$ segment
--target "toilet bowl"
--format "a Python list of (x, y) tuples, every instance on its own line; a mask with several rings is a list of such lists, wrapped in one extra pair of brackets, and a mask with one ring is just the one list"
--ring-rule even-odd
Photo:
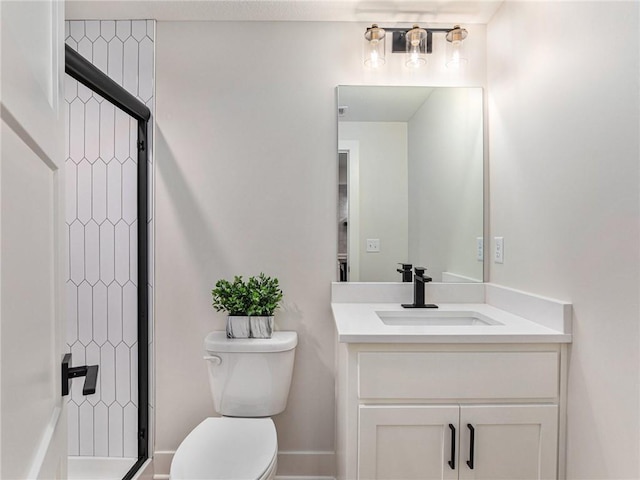
[(225, 332), (211, 332), (205, 339), (205, 359), (208, 365), (209, 379), (216, 412), (224, 416), (207, 418), (192, 430), (177, 449), (171, 464), (170, 480), (269, 480), (275, 477), (277, 463), (277, 436), (275, 426), (270, 416), (280, 413), (285, 409), (291, 381), (297, 336), (296, 332), (274, 332), (272, 339), (227, 339)]
[(171, 480), (270, 480), (275, 476), (277, 461), (277, 439), (275, 426), (270, 418), (261, 418), (253, 419), (221, 417), (217, 418), (209, 417), (198, 425), (185, 439), (175, 453), (171, 466), (170, 476)]

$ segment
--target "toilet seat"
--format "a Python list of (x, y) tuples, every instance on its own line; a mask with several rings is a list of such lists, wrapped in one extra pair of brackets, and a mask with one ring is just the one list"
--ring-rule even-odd
[(221, 417), (205, 419), (187, 436), (178, 448), (173, 458), (170, 473), (171, 480), (256, 480), (268, 479), (275, 473), (277, 453), (277, 437), (275, 427), (271, 418), (242, 418)]

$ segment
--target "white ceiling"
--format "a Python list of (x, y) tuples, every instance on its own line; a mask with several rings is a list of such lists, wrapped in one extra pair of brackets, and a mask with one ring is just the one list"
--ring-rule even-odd
[(415, 113), (433, 91), (432, 87), (347, 86), (339, 86), (338, 103), (340, 107), (347, 107), (345, 114), (338, 119), (342, 122), (355, 121), (365, 122), (369, 121), (384, 122), (407, 122)]
[(503, 0), (446, 0), (432, 1), (369, 0), (157, 0), (66, 0), (66, 19), (155, 19), (161, 21), (179, 20), (183, 21), (202, 20), (229, 21), (347, 21), (389, 23), (442, 23), (487, 24)]

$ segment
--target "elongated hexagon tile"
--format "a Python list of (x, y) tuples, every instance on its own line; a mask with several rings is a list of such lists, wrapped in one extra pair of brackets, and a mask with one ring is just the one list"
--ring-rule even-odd
[(137, 288), (133, 283), (127, 282), (123, 289), (123, 341), (129, 346), (134, 345), (137, 341)]
[(66, 320), (67, 328), (67, 333), (66, 340), (69, 345), (73, 344), (78, 338), (78, 321), (77, 288), (78, 287), (68, 280), (65, 285), (66, 295), (66, 306), (67, 316)]
[(92, 166), (92, 218), (99, 226), (106, 219), (107, 213), (107, 167), (103, 160), (99, 158)]
[(100, 36), (100, 22), (96, 20), (88, 20), (84, 21), (85, 25), (85, 34), (88, 39), (93, 42)]
[(115, 241), (114, 226), (108, 221), (104, 221), (100, 227), (100, 278), (107, 286), (114, 280), (115, 270)]
[(77, 217), (77, 165), (71, 160), (65, 160), (65, 184), (66, 182), (65, 191), (65, 212), (66, 222), (69, 224), (73, 222)]
[(130, 349), (124, 343), (120, 343), (116, 348), (116, 402), (122, 406), (125, 406), (130, 400)]
[(89, 220), (85, 226), (85, 280), (91, 285), (95, 285), (99, 278), (100, 256), (100, 248), (99, 241), (100, 233), (98, 224), (93, 220)]
[(95, 448), (94, 453), (95, 457), (107, 457), (109, 452), (108, 444), (109, 432), (109, 424), (108, 407), (103, 403), (101, 402), (94, 406), (94, 444)]
[(123, 457), (123, 408), (119, 405), (114, 403), (109, 408), (109, 457)]
[(79, 220), (85, 225), (91, 218), (92, 188), (92, 178), (91, 165), (87, 160), (83, 160), (77, 164), (77, 215)]
[(93, 339), (100, 347), (108, 340), (108, 318), (107, 314), (108, 308), (108, 303), (107, 288), (102, 281), (98, 281), (93, 287)]
[(99, 155), (100, 137), (100, 105), (96, 99), (92, 97), (86, 102), (85, 109), (85, 156), (89, 161), (91, 163), (95, 162)]
[(70, 103), (72, 101), (77, 97), (78, 85), (78, 81), (70, 77), (66, 77), (64, 82), (65, 90), (65, 100)]
[[(77, 366), (86, 365), (85, 348), (80, 342), (76, 342), (70, 347), (70, 352), (72, 355), (72, 366)], [(71, 380), (70, 397), (75, 403), (79, 405), (85, 401), (85, 398), (82, 394), (82, 385), (81, 380)]]
[[(98, 365), (99, 368), (98, 373), (98, 379), (100, 375), (100, 349), (95, 342), (90, 342), (86, 348), (86, 361), (88, 366), (93, 365)], [(94, 406), (101, 401), (101, 389), (100, 382), (96, 382), (96, 390), (95, 394), (90, 395), (86, 396), (87, 400), (90, 404)], [(84, 382), (84, 379), (81, 381)]]
[(138, 430), (137, 413), (137, 407), (130, 403), (124, 407), (124, 442), (123, 455), (126, 457), (137, 457), (137, 434)]
[(100, 156), (106, 163), (115, 155), (115, 113), (116, 107), (109, 102), (102, 102), (100, 105)]
[(138, 403), (138, 345), (136, 342), (130, 349), (130, 366), (131, 364), (130, 373), (130, 387), (131, 403), (137, 407)]
[(122, 288), (115, 282), (108, 287), (108, 339), (111, 344), (115, 346), (121, 342), (122, 338)]
[(117, 83), (122, 85), (123, 64), (122, 66), (123, 52), (123, 43), (119, 38), (115, 37), (109, 41), (108, 48), (109, 65), (107, 73), (109, 77)]
[(78, 334), (79, 340), (85, 347), (93, 340), (93, 318), (92, 320), (93, 309), (92, 300), (93, 302), (92, 287), (85, 281), (83, 281), (78, 288)]
[(84, 21), (70, 21), (69, 26), (69, 33), (72, 38), (78, 43), (85, 35), (85, 28)]
[(124, 221), (119, 221), (115, 227), (115, 279), (120, 285), (124, 285), (129, 279), (129, 246), (129, 225)]
[(136, 287), (138, 284), (138, 246), (137, 242), (138, 234), (137, 221), (134, 220), (129, 229), (130, 235), (129, 233), (130, 255), (130, 280)]
[(76, 163), (80, 162), (84, 156), (84, 146), (85, 142), (84, 135), (84, 129), (85, 121), (84, 117), (85, 113), (84, 104), (79, 98), (75, 98), (70, 104), (69, 111), (69, 157)]
[(131, 35), (131, 20), (122, 20), (116, 22), (116, 33), (117, 37), (124, 41)]
[(140, 42), (146, 35), (146, 31), (147, 27), (146, 24), (146, 20), (132, 20), (131, 25), (131, 33), (134, 39)]
[(147, 36), (141, 40), (139, 47), (139, 73), (138, 96), (143, 102), (145, 102), (151, 99), (153, 92), (153, 43)]
[(68, 455), (77, 456), (79, 455), (79, 442), (80, 438), (79, 433), (79, 415), (78, 406), (73, 401), (69, 400), (67, 404), (67, 417), (68, 421), (67, 425), (68, 437)]
[(103, 38), (97, 38), (93, 43), (93, 64), (103, 72), (107, 72), (108, 64), (108, 46), (107, 41)]
[(108, 43), (115, 35), (115, 21), (111, 20), (104, 20), (100, 22), (101, 28), (101, 37), (105, 39)]
[(100, 368), (101, 372), (99, 377), (99, 381), (101, 386), (101, 398), (104, 403), (109, 406), (115, 401), (115, 348), (109, 343), (105, 343), (100, 350), (101, 357), (100, 362)]
[(132, 124), (134, 124), (130, 116), (120, 110), (116, 110), (115, 117), (115, 158), (121, 163), (125, 162), (129, 156), (131, 136), (136, 137), (137, 133), (132, 128)]
[(129, 159), (122, 165), (122, 218), (130, 225), (137, 217), (137, 167), (133, 160)]
[(123, 87), (130, 93), (136, 97), (138, 94), (138, 71), (139, 67), (138, 52), (139, 45), (135, 38), (131, 37), (124, 42), (124, 62), (123, 83)]
[(70, 236), (69, 240), (70, 244), (70, 279), (78, 286), (84, 278), (84, 227), (80, 221), (76, 220), (70, 225)]
[(154, 40), (155, 34), (155, 20), (147, 20), (147, 36), (152, 40)]
[(115, 160), (110, 160), (107, 166), (107, 217), (113, 224), (117, 223), (122, 217), (122, 173), (121, 164)]

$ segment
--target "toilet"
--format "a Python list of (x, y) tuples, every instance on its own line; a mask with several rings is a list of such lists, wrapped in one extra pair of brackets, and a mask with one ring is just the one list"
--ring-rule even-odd
[(208, 334), (204, 341), (211, 391), (214, 402), (214, 410), (223, 416), (207, 418), (192, 430), (179, 446), (172, 460), (170, 472), (170, 480), (272, 480), (276, 474), (278, 445), (275, 425), (270, 417), (285, 410), (291, 381), (297, 336), (296, 332), (274, 332), (271, 339), (228, 339), (225, 332), (214, 331)]

